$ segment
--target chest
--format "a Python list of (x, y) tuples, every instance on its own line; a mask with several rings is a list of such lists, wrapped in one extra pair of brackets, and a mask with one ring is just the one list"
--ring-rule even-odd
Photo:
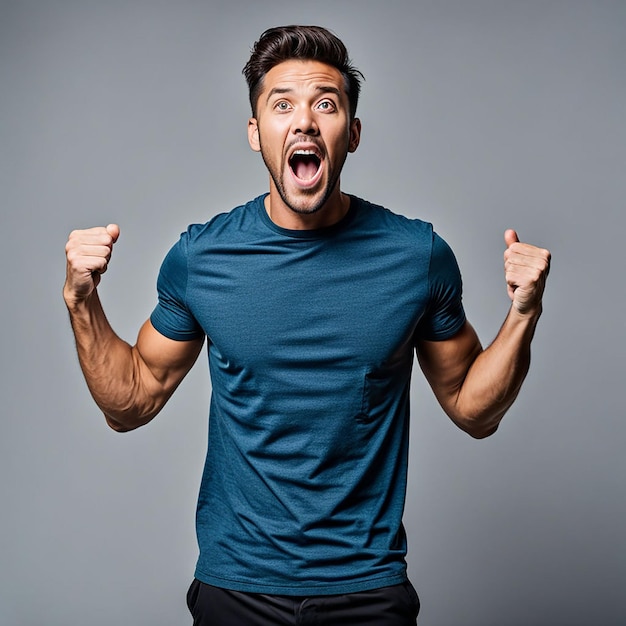
[(336, 241), (275, 243), (262, 241), (243, 247), (214, 245), (197, 253), (189, 279), (188, 302), (194, 315), (208, 336), (212, 352), (216, 357), (242, 368), (252, 368), (287, 362), (295, 367), (311, 364), (319, 365), (376, 368), (404, 357), (412, 348), (412, 335), (428, 304), (428, 260), (407, 246), (397, 243), (372, 240), (357, 242)]

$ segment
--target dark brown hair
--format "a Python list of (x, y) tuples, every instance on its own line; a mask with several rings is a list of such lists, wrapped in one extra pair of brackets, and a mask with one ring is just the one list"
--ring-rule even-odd
[(344, 43), (327, 29), (317, 26), (303, 26), (294, 25), (272, 28), (265, 31), (253, 46), (250, 58), (243, 70), (248, 85), (250, 102), (253, 115), (256, 115), (257, 100), (263, 86), (263, 79), (266, 73), (281, 62), (294, 59), (309, 60), (316, 60), (334, 67), (343, 74), (346, 84), (346, 91), (349, 99), (351, 119), (355, 117), (360, 90), (360, 85), (363, 75), (353, 66)]

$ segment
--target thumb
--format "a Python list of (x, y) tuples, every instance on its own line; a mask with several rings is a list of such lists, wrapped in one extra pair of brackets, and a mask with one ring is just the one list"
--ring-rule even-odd
[(519, 242), (519, 239), (516, 231), (512, 229), (507, 229), (504, 234), (504, 239), (507, 246), (508, 247), (509, 247), (514, 243)]
[(115, 243), (119, 237), (120, 233), (120, 229), (118, 225), (116, 224), (110, 224), (106, 226), (107, 233), (108, 232), (113, 239), (113, 243)]

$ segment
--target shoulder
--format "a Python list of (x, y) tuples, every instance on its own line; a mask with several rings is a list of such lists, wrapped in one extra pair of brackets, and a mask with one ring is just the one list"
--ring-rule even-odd
[(373, 224), (391, 228), (393, 230), (409, 232), (415, 234), (421, 234), (427, 236), (431, 236), (433, 229), (432, 224), (423, 220), (416, 218), (412, 218), (381, 205), (353, 196), (353, 201), (357, 209), (358, 215), (364, 220)]
[(352, 197), (356, 207), (356, 222), (366, 229), (375, 231), (382, 238), (390, 238), (397, 242), (403, 241), (410, 245), (417, 245), (421, 248), (430, 251), (435, 234), (431, 223), (417, 218), (412, 218), (383, 206), (357, 197)]
[(179, 270), (188, 267), (189, 258), (194, 258), (197, 254), (217, 247), (221, 244), (236, 242), (245, 232), (250, 230), (252, 224), (258, 220), (258, 205), (264, 200), (262, 195), (245, 204), (238, 206), (227, 212), (219, 213), (206, 222), (189, 224), (170, 248), (164, 260), (162, 268)]
[(261, 195), (246, 203), (238, 206), (227, 212), (219, 213), (206, 222), (192, 224), (188, 226), (186, 231), (181, 234), (181, 241), (186, 245), (193, 245), (236, 236), (249, 230), (258, 223), (259, 209), (262, 205), (265, 195)]

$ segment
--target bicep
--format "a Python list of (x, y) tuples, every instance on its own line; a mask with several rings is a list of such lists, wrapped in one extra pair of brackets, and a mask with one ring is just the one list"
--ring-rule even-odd
[(152, 388), (155, 394), (164, 395), (166, 400), (186, 375), (196, 361), (204, 342), (204, 337), (200, 337), (186, 341), (179, 341), (170, 339), (155, 329), (149, 319), (144, 324), (140, 330), (136, 344), (133, 349), (143, 374), (144, 383)]
[(460, 330), (449, 339), (438, 341), (430, 341), (422, 340), (418, 341), (416, 348), (417, 355), (420, 366), (437, 399), (446, 413), (456, 422), (456, 406), (461, 388), (471, 366), (482, 351), (482, 347), (475, 331), (469, 322), (465, 321)]

